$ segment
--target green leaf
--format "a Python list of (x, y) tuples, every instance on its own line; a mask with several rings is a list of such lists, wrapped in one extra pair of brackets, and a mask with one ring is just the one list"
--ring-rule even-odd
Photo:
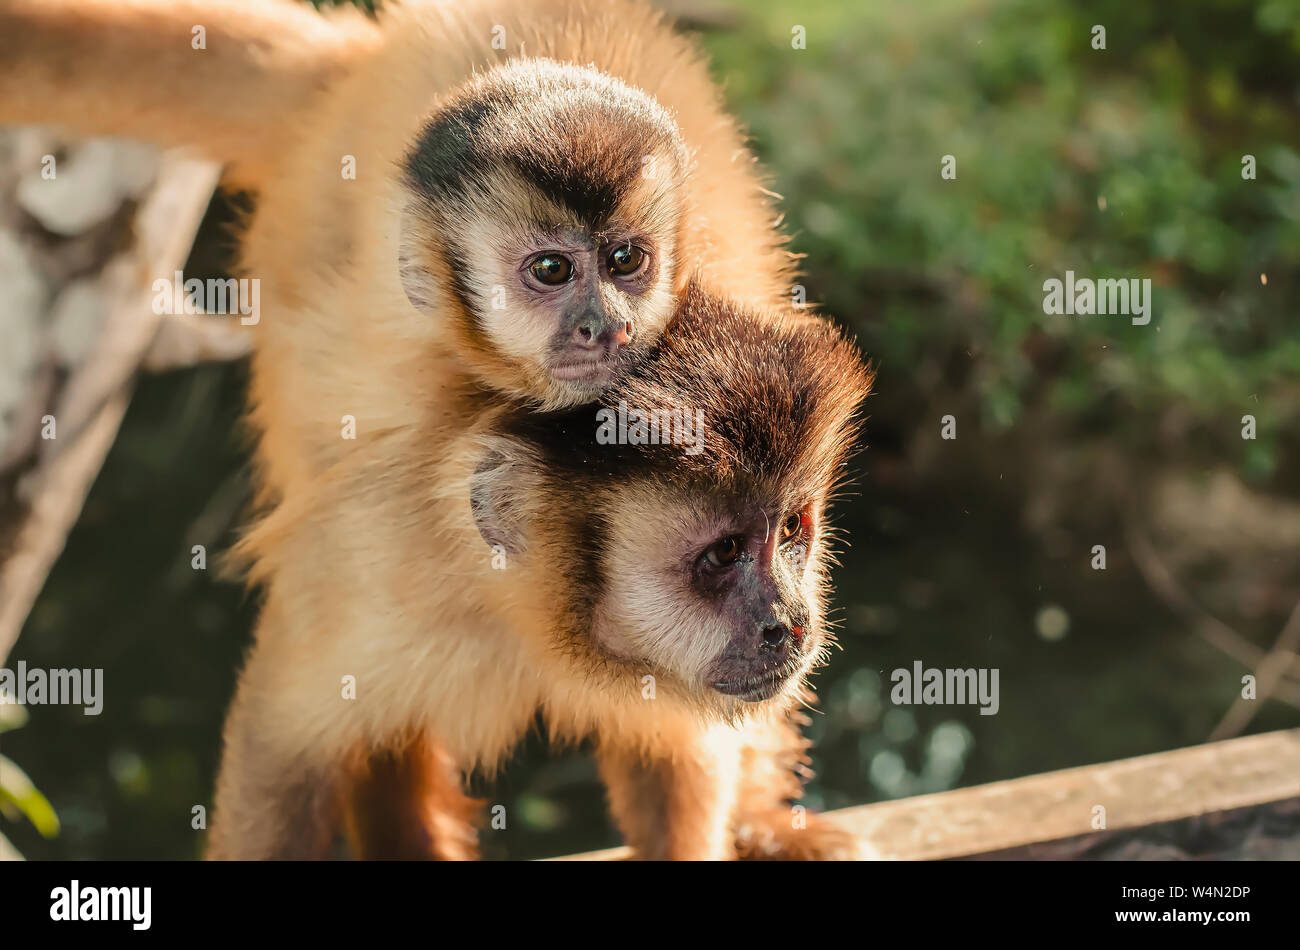
[(25, 773), (7, 757), (0, 755), (0, 809), (5, 805), (13, 806), (26, 817), (43, 837), (50, 838), (56, 836), (60, 829), (60, 822), (50, 802), (39, 792)]

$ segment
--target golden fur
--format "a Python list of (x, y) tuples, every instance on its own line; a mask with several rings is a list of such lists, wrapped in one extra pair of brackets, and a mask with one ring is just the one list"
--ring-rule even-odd
[[(462, 856), (460, 821), (438, 823), (470, 806), (445, 780), (447, 769), (495, 768), (542, 709), (553, 739), (576, 740), (596, 734), (613, 812), (633, 845), (645, 856), (703, 859), (764, 852), (804, 857), (843, 854), (844, 837), (817, 822), (792, 837), (788, 806), (805, 748), (787, 702), (747, 711), (745, 729), (684, 704), (642, 702), (631, 689), (593, 690), (590, 670), (552, 647), (536, 596), (512, 569), (496, 571), (467, 511), (470, 477), (503, 410), (469, 372), (452, 321), (434, 321), (411, 306), (398, 278), (401, 212), (408, 200), (397, 168), (424, 120), (466, 77), (521, 55), (596, 67), (649, 94), (672, 113), (690, 154), (677, 255), (712, 293), (770, 306), (788, 295), (793, 272), (761, 179), (696, 50), (646, 5), (626, 0), (498, 0), (387, 4), (377, 24), (350, 12), (321, 17), (289, 1), (14, 0), (0, 8), (0, 121), (47, 122), (198, 148), (231, 166), (235, 181), (256, 188), (260, 203), (243, 245), (243, 272), (263, 282), (251, 391), (262, 519), (240, 547), (265, 595), (257, 635), (229, 715), (210, 851), (212, 857), (320, 857), (357, 775), (377, 775), (375, 762), (391, 754), (396, 786), (428, 783), (430, 854)], [(206, 27), (206, 50), (191, 49), (192, 25)], [(345, 156), (355, 159), (356, 179), (339, 174)], [(355, 420), (355, 440), (341, 436), (345, 416)], [(355, 699), (343, 696), (345, 677), (356, 683)], [(504, 27), (505, 50), (491, 47)]]

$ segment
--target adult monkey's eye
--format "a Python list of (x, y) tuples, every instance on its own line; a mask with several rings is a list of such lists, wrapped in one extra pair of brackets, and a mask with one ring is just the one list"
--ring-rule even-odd
[(624, 277), (636, 274), (641, 268), (645, 259), (645, 252), (640, 248), (632, 244), (628, 244), (611, 251), (607, 262), (611, 275), (617, 277)]
[(545, 254), (534, 259), (530, 265), (530, 270), (533, 276), (541, 283), (552, 286), (564, 283), (572, 277), (573, 271), (573, 265), (569, 258), (558, 254)]
[(807, 516), (802, 512), (795, 512), (790, 515), (781, 526), (781, 542), (784, 543), (793, 539), (802, 534), (807, 525)]
[(740, 539), (736, 537), (727, 537), (716, 542), (704, 553), (705, 560), (714, 567), (726, 567), (733, 563), (741, 553), (742, 547)]

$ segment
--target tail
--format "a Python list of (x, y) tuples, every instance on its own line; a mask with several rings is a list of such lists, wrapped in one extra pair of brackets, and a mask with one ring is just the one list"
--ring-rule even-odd
[(168, 146), (193, 146), (214, 160), (234, 166), (235, 178), (254, 186), (280, 158), (294, 119), (309, 109), (313, 101), (379, 45), (378, 26), (354, 10), (322, 15), (303, 2), (277, 0), (0, 0), (0, 123), (53, 125), (78, 133), (120, 135)]

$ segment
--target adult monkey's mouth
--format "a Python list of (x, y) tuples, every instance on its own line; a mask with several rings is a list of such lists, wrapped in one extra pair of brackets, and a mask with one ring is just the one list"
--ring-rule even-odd
[(779, 693), (793, 674), (793, 670), (782, 667), (767, 673), (738, 680), (718, 681), (711, 684), (714, 689), (726, 695), (734, 696), (744, 701), (753, 702), (765, 700)]

